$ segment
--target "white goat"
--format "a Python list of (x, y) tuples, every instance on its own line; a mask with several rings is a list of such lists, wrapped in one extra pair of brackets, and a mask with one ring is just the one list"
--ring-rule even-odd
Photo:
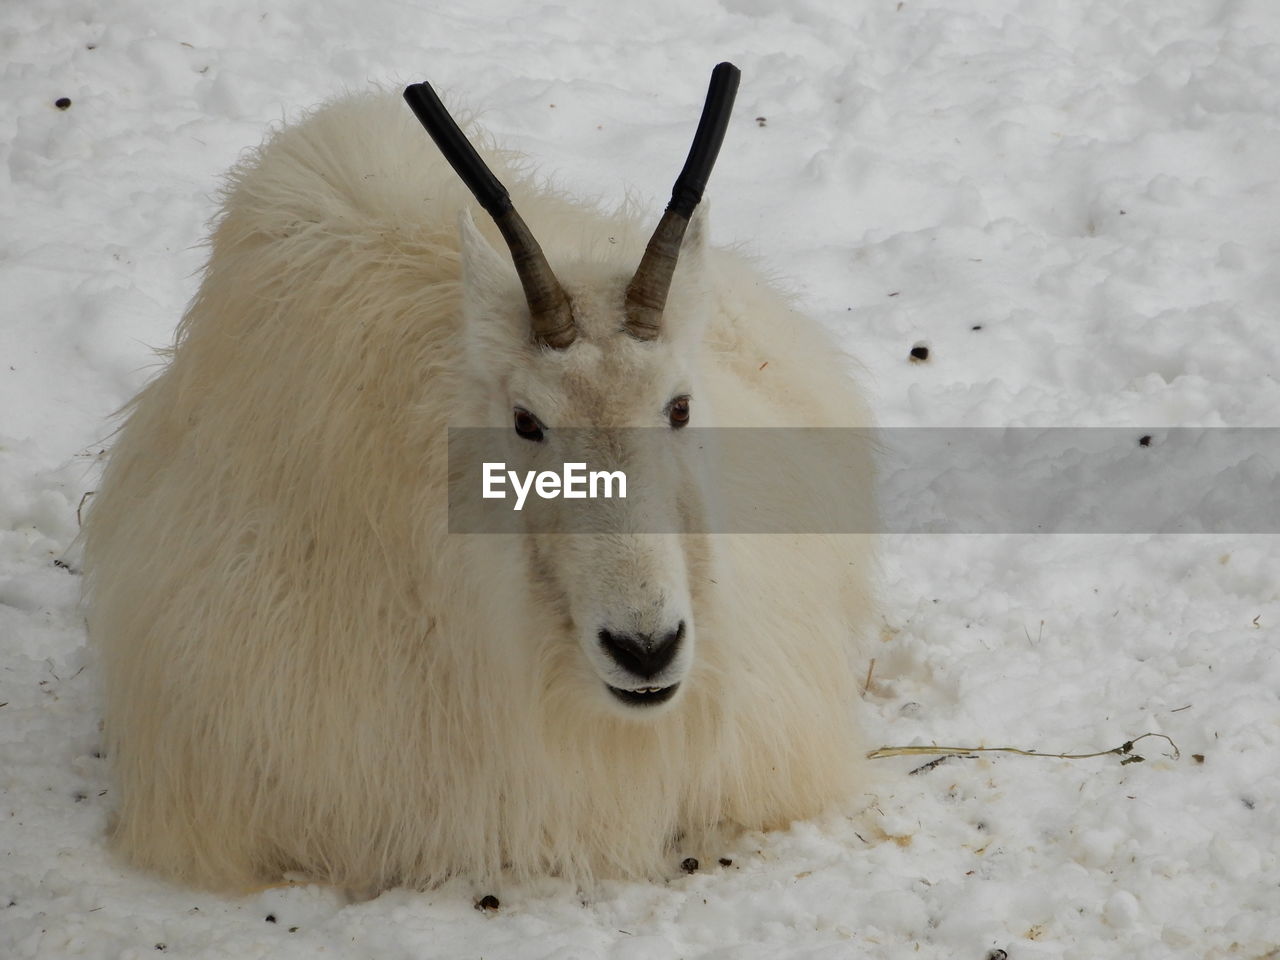
[[(573, 878), (664, 876), (684, 853), (708, 853), (733, 830), (778, 828), (855, 795), (864, 783), (855, 721), (855, 637), (869, 625), (869, 551), (864, 537), (710, 534), (701, 492), (678, 503), (682, 533), (467, 535), (448, 532), (446, 425), (503, 427), (515, 448), (552, 454), (559, 428), (662, 427), (677, 451), (683, 424), (765, 427), (848, 426), (867, 420), (834, 345), (737, 255), (708, 248), (702, 215), (668, 214), (649, 248), (632, 213), (606, 214), (530, 183), (503, 153), (484, 151), (547, 250), (545, 259), (518, 217), (497, 220), (520, 271), (495, 250), (499, 231), (473, 223), (468, 192), (398, 99), (366, 94), (343, 99), (280, 131), (231, 175), (200, 290), (183, 318), (168, 367), (131, 402), (85, 527), (89, 625), (104, 662), (107, 743), (118, 802), (112, 839), (131, 862), (200, 887), (239, 891), (295, 873), (361, 890), (430, 885), (456, 875), (487, 884), (551, 873)], [(868, 498), (871, 467), (862, 461), (841, 482), (849, 498)], [(736, 496), (753, 497), (752, 476), (731, 477)]]

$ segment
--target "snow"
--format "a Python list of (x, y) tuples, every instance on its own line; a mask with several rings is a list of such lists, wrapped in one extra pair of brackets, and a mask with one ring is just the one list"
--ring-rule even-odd
[[(1146, 762), (1041, 760), (1001, 754), (947, 761), (911, 777), (920, 757), (876, 761), (880, 780), (829, 818), (743, 839), (716, 862), (669, 883), (612, 883), (585, 896), (556, 880), (503, 890), (500, 909), (480, 912), (466, 883), (350, 904), (325, 887), (284, 888), (233, 900), (175, 888), (116, 863), (102, 844), (111, 797), (99, 746), (95, 659), (85, 643), (75, 572), (76, 511), (112, 428), (107, 416), (144, 383), (194, 287), (217, 176), (272, 125), (341, 90), (428, 78), (480, 109), (486, 126), (581, 195), (618, 199), (628, 187), (657, 210), (683, 157), (711, 65), (728, 58), (744, 70), (738, 109), (711, 187), (714, 239), (751, 248), (857, 356), (880, 423), (896, 426), (1247, 427), (1280, 427), (1280, 279), (1280, 7), (1263, 0), (970, 0), (691, 0), (599, 5), (487, 0), (436, 11), (395, 0), (222, 0), (211, 2), (45, 0), (0, 6), (0, 889), (0, 958), (181, 956), (186, 958), (846, 958), (1089, 958), (1263, 958), (1280, 952), (1280, 547), (1269, 535), (886, 536), (882, 612), (863, 712), (874, 742), (1025, 747), (1076, 753), (1108, 749), (1149, 730), (1173, 737), (1181, 758), (1156, 739), (1135, 746)], [(929, 345), (927, 362), (908, 362), (914, 345)]]

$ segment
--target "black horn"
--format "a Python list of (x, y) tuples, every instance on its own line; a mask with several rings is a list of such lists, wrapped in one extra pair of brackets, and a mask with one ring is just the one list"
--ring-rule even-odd
[(479, 155), (450, 115), (431, 86), (423, 82), (406, 86), (404, 98), (447, 160), (481, 205), (494, 220), (508, 245), (530, 309), (532, 331), (535, 341), (556, 349), (563, 349), (573, 343), (577, 334), (570, 303), (539, 245), (514, 207), (508, 192)]
[(714, 67), (702, 113), (690, 152), (673, 188), (671, 199), (647, 247), (641, 262), (627, 290), (625, 330), (639, 340), (654, 340), (660, 332), (661, 320), (684, 234), (694, 209), (701, 199), (724, 138), (740, 79), (740, 70), (731, 63), (723, 62)]

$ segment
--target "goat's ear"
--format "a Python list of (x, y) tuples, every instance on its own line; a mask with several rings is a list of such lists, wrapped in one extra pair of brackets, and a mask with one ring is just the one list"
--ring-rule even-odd
[(514, 271), (509, 261), (503, 259), (479, 230), (469, 208), (464, 206), (457, 217), (460, 248), (461, 276), (465, 299), (469, 302), (474, 298), (483, 298), (487, 295), (507, 287), (514, 276)]
[(691, 216), (682, 241), (676, 269), (676, 286), (685, 288), (689, 293), (705, 289), (706, 284), (707, 255), (710, 227), (709, 220), (710, 214), (708, 201), (704, 200), (694, 210)]
[(522, 309), (524, 301), (517, 273), (510, 259), (495, 249), (480, 231), (469, 208), (464, 207), (458, 215), (458, 222), (463, 314), (468, 335), (490, 349), (511, 338), (518, 340), (527, 339), (528, 327), (527, 310)]
[(704, 266), (709, 233), (710, 202), (705, 198), (693, 211), (682, 243), (680, 260), (684, 260), (687, 256), (695, 268), (700, 270)]
[(701, 336), (706, 320), (710, 294), (710, 279), (708, 275), (709, 205), (705, 198), (694, 210), (683, 238), (663, 323), (663, 335), (676, 339), (684, 339)]

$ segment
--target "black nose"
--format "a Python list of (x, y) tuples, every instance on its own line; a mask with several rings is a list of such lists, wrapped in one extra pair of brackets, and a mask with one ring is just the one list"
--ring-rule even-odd
[(685, 632), (685, 625), (682, 620), (676, 629), (659, 638), (652, 634), (618, 634), (602, 628), (598, 634), (601, 645), (608, 654), (619, 666), (643, 679), (648, 679), (664, 670), (677, 655)]

